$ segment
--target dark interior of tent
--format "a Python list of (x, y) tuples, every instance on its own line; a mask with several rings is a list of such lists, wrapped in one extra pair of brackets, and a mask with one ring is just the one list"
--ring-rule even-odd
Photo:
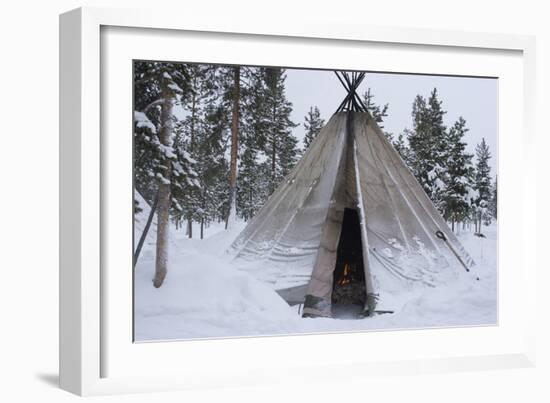
[(362, 250), (361, 231), (359, 217), (357, 210), (345, 208), (344, 215), (340, 238), (338, 244), (336, 265), (333, 276), (332, 307), (332, 317), (348, 318), (360, 316), (366, 301), (366, 292), (364, 267)]

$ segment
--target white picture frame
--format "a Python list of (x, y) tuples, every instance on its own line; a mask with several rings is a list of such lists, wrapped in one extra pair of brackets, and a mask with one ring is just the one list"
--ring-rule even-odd
[[(242, 386), (263, 383), (313, 379), (334, 379), (333, 369), (350, 369), (358, 376), (524, 367), (534, 365), (536, 263), (525, 234), (536, 233), (535, 209), (526, 208), (528, 191), (513, 195), (506, 181), (523, 180), (524, 190), (534, 186), (535, 175), (522, 177), (520, 173), (534, 166), (535, 41), (529, 36), (375, 27), (352, 23), (307, 20), (281, 25), (274, 21), (216, 20), (157, 10), (124, 10), (97, 8), (80, 8), (60, 16), (60, 384), (62, 388), (80, 395), (90, 395), (223, 386)], [(507, 139), (500, 144), (499, 209), (499, 257), (501, 265), (498, 326), (474, 329), (440, 329), (421, 331), (381, 332), (177, 342), (171, 343), (143, 343), (138, 349), (127, 336), (128, 283), (119, 303), (108, 296), (128, 277), (113, 277), (105, 270), (111, 258), (104, 228), (110, 227), (126, 236), (129, 230), (118, 217), (128, 220), (130, 215), (107, 214), (115, 197), (111, 193), (128, 178), (127, 172), (109, 162), (110, 147), (126, 147), (130, 154), (131, 143), (121, 139), (116, 145), (101, 135), (110, 131), (103, 104), (105, 93), (130, 98), (120, 87), (104, 82), (106, 48), (116, 42), (107, 42), (103, 34), (114, 27), (126, 36), (156, 34), (155, 41), (175, 41), (179, 34), (193, 33), (194, 38), (209, 35), (229, 41), (236, 38), (279, 47), (290, 41), (304, 48), (320, 46), (342, 49), (347, 46), (420, 52), (435, 63), (434, 51), (460, 61), (463, 52), (490, 59), (501, 54), (511, 54), (507, 76), (511, 91), (503, 87), (499, 97), (514, 93), (520, 97), (512, 103), (500, 102), (501, 135)], [(348, 360), (329, 356), (320, 358), (315, 354), (319, 347), (341, 344), (342, 340), (350, 344), (363, 342), (385, 344), (390, 340), (416, 342), (419, 350), (413, 355), (402, 349), (379, 348), (368, 357), (360, 355)], [(237, 49), (237, 60), (268, 63), (278, 56), (266, 51), (248, 55)], [(521, 149), (521, 169), (515, 173), (507, 168), (509, 151)], [(154, 55), (145, 50), (139, 55), (125, 54), (125, 58), (152, 55), (155, 59), (166, 60), (168, 46), (159, 46)], [(457, 62), (453, 69), (438, 72), (436, 67), (426, 73), (462, 74), (472, 67)], [(519, 279), (513, 293), (522, 306), (515, 306), (509, 298), (512, 275)], [(204, 62), (232, 62), (222, 54), (212, 56)], [(365, 60), (359, 60), (341, 67), (366, 68)], [(160, 363), (165, 370), (155, 376), (149, 369)], [(510, 219), (508, 204), (515, 205), (515, 223)], [(139, 356), (144, 368), (137, 368), (131, 357)], [(206, 366), (199, 358), (209, 354), (213, 357)], [(477, 65), (479, 75), (494, 68)], [(407, 68), (401, 71), (412, 72), (423, 67), (419, 63), (417, 68)], [(335, 67), (334, 62), (326, 61), (325, 67)], [(447, 344), (434, 347), (434, 340)], [(515, 241), (515, 250), (505, 247)], [(525, 313), (519, 321), (518, 309)], [(305, 60), (295, 62), (304, 67)], [(122, 86), (132, 87), (130, 80)], [(117, 365), (126, 360), (128, 365)]]

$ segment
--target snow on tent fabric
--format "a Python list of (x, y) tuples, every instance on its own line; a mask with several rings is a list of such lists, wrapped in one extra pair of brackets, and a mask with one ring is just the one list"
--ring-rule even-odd
[(447, 225), (412, 174), (369, 113), (357, 101), (355, 91), (361, 78), (354, 74), (352, 80), (348, 75), (348, 96), (318, 135), (298, 163), (230, 247), (230, 251), (253, 276), (272, 285), (290, 303), (304, 303), (303, 316), (332, 316), (337, 277), (335, 273), (353, 262), (353, 256), (339, 256), (347, 241), (343, 229), (344, 220), (355, 219), (356, 234), (360, 234), (361, 247), (350, 253), (362, 260), (359, 264), (364, 296), (362, 309), (365, 316), (393, 308), (392, 302), (402, 290), (417, 286), (429, 287), (454, 280), (463, 266), (468, 269), (475, 264)]

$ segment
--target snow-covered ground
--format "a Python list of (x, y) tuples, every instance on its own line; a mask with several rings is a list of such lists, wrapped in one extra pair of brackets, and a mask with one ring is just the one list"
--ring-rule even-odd
[[(271, 287), (254, 279), (247, 272), (239, 271), (224, 252), (245, 224), (237, 222), (231, 230), (225, 231), (222, 223), (213, 225), (206, 229), (204, 240), (186, 238), (184, 229), (172, 229), (169, 250), (169, 268), (165, 283), (158, 289), (153, 288), (155, 225), (152, 226), (135, 270), (135, 305), (134, 309), (135, 337), (137, 341), (307, 333), (384, 329), (393, 329), (495, 324), (497, 320), (497, 225), (482, 228), (486, 238), (478, 238), (466, 229), (458, 235), (462, 243), (477, 263), (473, 270), (476, 276), (460, 275), (453, 283), (433, 288), (419, 288), (401, 296), (402, 308), (394, 313), (359, 319), (302, 318), (295, 307), (288, 306)], [(149, 207), (142, 202), (143, 213), (136, 215), (135, 235), (138, 240), (144, 225)], [(194, 235), (199, 235), (198, 225), (194, 230)]]

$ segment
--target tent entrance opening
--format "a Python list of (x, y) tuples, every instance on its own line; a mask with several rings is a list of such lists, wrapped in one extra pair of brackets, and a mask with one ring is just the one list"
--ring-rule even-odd
[(359, 217), (357, 210), (345, 208), (344, 215), (340, 238), (338, 243), (336, 264), (333, 276), (332, 307), (332, 317), (354, 317), (362, 313), (366, 300), (365, 276), (362, 250), (361, 231)]

